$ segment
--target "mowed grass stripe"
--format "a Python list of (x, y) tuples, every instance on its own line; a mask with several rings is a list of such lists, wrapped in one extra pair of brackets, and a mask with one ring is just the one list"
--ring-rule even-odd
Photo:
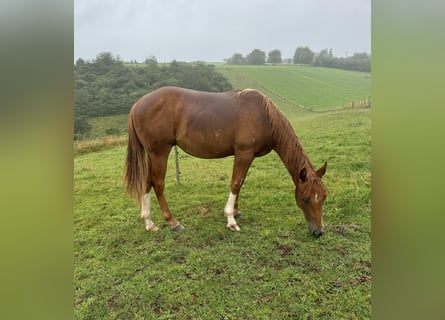
[(335, 69), (289, 65), (285, 65), (275, 66), (271, 65), (259, 66), (239, 66), (219, 65), (218, 70), (224, 74), (230, 81), (234, 87), (242, 86), (250, 81), (245, 78), (251, 78), (250, 82), (257, 85), (256, 89), (266, 88), (275, 94), (283, 98), (296, 105), (301, 106), (315, 110), (324, 110), (336, 108), (349, 104), (353, 101), (358, 101), (364, 98), (368, 100), (371, 90), (371, 78), (370, 73), (359, 72)]

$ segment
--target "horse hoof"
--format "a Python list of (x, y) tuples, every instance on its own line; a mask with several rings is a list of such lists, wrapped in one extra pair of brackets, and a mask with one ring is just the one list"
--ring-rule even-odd
[(235, 215), (234, 214), (234, 218), (239, 219), (243, 218), (242, 217), (241, 211), (240, 213), (239, 213)]
[(152, 226), (152, 227), (147, 229), (147, 231), (151, 232), (155, 232), (159, 230), (160, 229), (156, 226)]
[(240, 229), (238, 225), (234, 224), (232, 225), (227, 225), (227, 228), (230, 230), (235, 232), (240, 231)]
[(172, 231), (183, 231), (185, 229), (179, 222), (177, 226), (176, 224), (176, 226), (172, 228)]

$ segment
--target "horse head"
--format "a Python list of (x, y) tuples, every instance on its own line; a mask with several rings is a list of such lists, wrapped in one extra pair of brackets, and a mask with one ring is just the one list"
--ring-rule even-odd
[(303, 167), (298, 174), (298, 182), (296, 185), (295, 195), (297, 206), (301, 208), (308, 223), (308, 232), (317, 237), (321, 236), (324, 232), (324, 228), (322, 215), (322, 207), (327, 195), (327, 191), (321, 179), (326, 172), (327, 164), (326, 162), (321, 168), (316, 171), (311, 168)]

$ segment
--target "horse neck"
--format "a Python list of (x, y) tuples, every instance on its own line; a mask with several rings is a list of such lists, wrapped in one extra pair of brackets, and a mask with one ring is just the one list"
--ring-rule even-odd
[[(276, 132), (274, 137), (275, 147), (274, 149), (287, 169), (293, 180), (296, 186), (298, 182), (298, 175), (300, 171), (303, 167), (307, 167), (312, 168), (312, 165), (298, 138), (295, 134), (290, 124), (280, 127), (280, 132)], [(281, 129), (286, 128), (286, 131)]]
[(277, 153), (291, 176), (296, 187), (298, 183), (298, 175), (302, 167), (313, 168), (311, 163), (307, 155), (303, 149), (303, 147), (295, 133), (293, 128), (289, 121), (284, 116), (280, 110), (269, 99), (264, 96), (264, 102), (270, 124), (273, 140), (274, 149)]

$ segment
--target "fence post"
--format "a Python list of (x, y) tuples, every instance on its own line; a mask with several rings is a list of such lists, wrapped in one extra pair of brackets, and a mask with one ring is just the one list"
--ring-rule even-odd
[(177, 184), (180, 184), (180, 174), (179, 165), (178, 152), (176, 144), (174, 147), (175, 155), (176, 172), (176, 180)]

